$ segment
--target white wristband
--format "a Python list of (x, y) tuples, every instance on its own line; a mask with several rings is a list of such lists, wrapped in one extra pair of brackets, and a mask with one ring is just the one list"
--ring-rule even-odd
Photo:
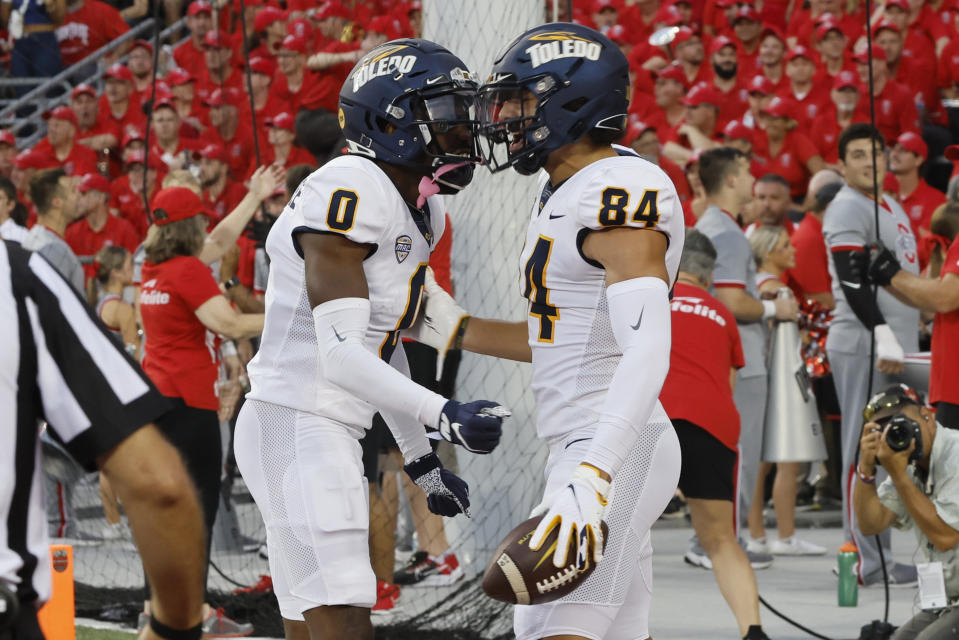
[(776, 306), (774, 301), (770, 300), (762, 300), (763, 310), (762, 319), (764, 320), (775, 317), (776, 313)]

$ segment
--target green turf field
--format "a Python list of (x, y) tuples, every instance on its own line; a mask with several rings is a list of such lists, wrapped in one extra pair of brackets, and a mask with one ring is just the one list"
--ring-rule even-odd
[(129, 640), (136, 635), (132, 632), (106, 629), (102, 629), (80, 626), (76, 626), (76, 636), (77, 640)]

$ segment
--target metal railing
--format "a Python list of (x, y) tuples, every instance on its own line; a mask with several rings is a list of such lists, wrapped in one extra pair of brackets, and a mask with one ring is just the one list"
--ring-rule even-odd
[[(106, 70), (100, 63), (104, 55), (111, 53), (126, 43), (152, 31), (155, 19), (148, 18), (130, 30), (54, 76), (49, 78), (0, 78), (0, 88), (28, 85), (37, 85), (33, 89), (21, 97), (11, 101), (2, 101), (7, 103), (0, 111), (0, 125), (9, 130), (15, 135), (29, 125), (33, 125), (31, 133), (23, 138), (18, 137), (18, 148), (29, 148), (45, 135), (46, 127), (42, 115), (46, 111), (69, 102), (71, 88), (80, 81), (98, 86)], [(185, 20), (180, 20), (160, 32), (161, 40), (173, 33), (182, 31)], [(29, 114), (17, 115), (27, 107), (33, 107)], [(94, 69), (91, 73), (84, 75), (84, 68)], [(126, 55), (118, 61), (125, 61)], [(57, 94), (51, 97), (53, 91)]]

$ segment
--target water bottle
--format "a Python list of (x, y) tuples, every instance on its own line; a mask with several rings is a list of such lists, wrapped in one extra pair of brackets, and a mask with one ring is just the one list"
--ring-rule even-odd
[(858, 548), (852, 543), (848, 541), (839, 548), (838, 559), (838, 569), (839, 573), (838, 590), (838, 606), (843, 607), (853, 607), (858, 605), (858, 577), (857, 573), (858, 555)]

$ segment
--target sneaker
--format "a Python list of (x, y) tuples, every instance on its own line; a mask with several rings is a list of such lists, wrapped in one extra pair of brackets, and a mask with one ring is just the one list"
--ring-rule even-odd
[(663, 519), (677, 519), (685, 517), (688, 509), (685, 501), (680, 496), (673, 496), (660, 517)]
[(238, 588), (233, 590), (233, 595), (264, 593), (273, 593), (273, 586), (272, 579), (270, 575), (261, 574), (257, 583), (251, 586)]
[(744, 548), (747, 552), (751, 552), (755, 554), (769, 554), (769, 546), (766, 537), (764, 536), (758, 539), (753, 538), (747, 534), (743, 539), (745, 543)]
[(211, 609), (210, 613), (202, 624), (202, 637), (207, 638), (231, 638), (248, 636), (253, 633), (253, 625), (249, 623), (239, 623), (226, 616), (223, 608), (220, 607), (215, 610)]
[(694, 539), (687, 550), (684, 555), (684, 562), (693, 566), (700, 567), (708, 570), (712, 570), (712, 562), (708, 555), (697, 539)]
[(823, 555), (827, 552), (826, 548), (801, 539), (794, 535), (788, 538), (774, 540), (769, 543), (769, 550), (772, 555), (801, 556)]
[(464, 574), (454, 553), (448, 552), (439, 558), (430, 555), (424, 551), (418, 551), (411, 556), (406, 566), (395, 573), (393, 582), (397, 585), (408, 586), (418, 584), (425, 586), (444, 586), (452, 584), (463, 578)]
[(772, 555), (768, 553), (756, 552), (745, 549), (746, 554), (750, 564), (754, 570), (760, 570), (768, 568), (772, 565), (774, 559)]
[[(907, 565), (899, 563), (893, 563), (892, 567), (888, 569), (888, 582), (890, 588), (906, 588), (916, 586), (918, 582), (917, 568), (913, 565)], [(866, 587), (883, 585), (883, 576), (881, 568), (868, 575), (863, 577), (862, 584)]]
[(381, 581), (377, 581), (377, 601), (371, 609), (371, 613), (377, 615), (392, 613), (399, 609), (397, 602), (400, 596), (401, 590), (399, 586), (395, 584), (391, 584)]

